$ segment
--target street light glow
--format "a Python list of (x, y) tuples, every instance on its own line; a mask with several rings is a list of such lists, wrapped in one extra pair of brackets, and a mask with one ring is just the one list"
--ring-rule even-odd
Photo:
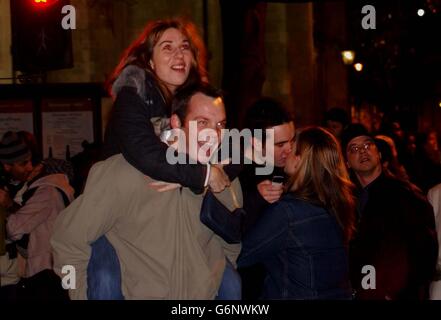
[(356, 63), (354, 66), (354, 67), (357, 72), (361, 72), (363, 69), (363, 64), (361, 63)]

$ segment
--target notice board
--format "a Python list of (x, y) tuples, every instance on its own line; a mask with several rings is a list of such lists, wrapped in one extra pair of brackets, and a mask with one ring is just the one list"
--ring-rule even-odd
[(32, 100), (0, 100), (0, 140), (7, 131), (12, 131), (16, 132), (21, 131), (27, 131), (34, 134), (34, 121), (33, 110), (34, 106)]
[(43, 99), (41, 106), (41, 125), (43, 157), (46, 158), (51, 150), (53, 158), (65, 159), (67, 147), (70, 152), (70, 156), (74, 156), (83, 150), (81, 144), (85, 139), (91, 144), (94, 140), (94, 107), (91, 99), (87, 98), (80, 99), (70, 98), (58, 98), (54, 99)]

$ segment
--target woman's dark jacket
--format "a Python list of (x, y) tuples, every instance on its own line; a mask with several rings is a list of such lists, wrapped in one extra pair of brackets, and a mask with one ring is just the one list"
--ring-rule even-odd
[(240, 268), (262, 262), (268, 271), (264, 286), (264, 299), (349, 299), (351, 295), (347, 249), (344, 245), (343, 233), (334, 216), (323, 208), (296, 198), (292, 194), (288, 194), (267, 209), (254, 227), (245, 235), (242, 245), (242, 251), (238, 261)]

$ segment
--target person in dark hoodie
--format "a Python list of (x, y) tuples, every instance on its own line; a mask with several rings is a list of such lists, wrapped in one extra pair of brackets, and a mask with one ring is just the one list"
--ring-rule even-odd
[[(280, 102), (272, 98), (266, 97), (262, 97), (251, 106), (247, 113), (245, 126), (253, 132), (256, 130), (262, 130), (262, 137), (253, 136), (251, 143), (255, 149), (258, 144), (266, 146), (269, 141), (274, 144), (274, 169), (271, 174), (263, 175), (258, 175), (255, 168), (262, 167), (253, 158), (251, 165), (245, 165), (239, 176), (243, 190), (244, 196), (244, 208), (247, 214), (243, 217), (242, 226), (242, 233), (245, 235), (252, 230), (257, 222), (261, 217), (264, 211), (273, 203), (277, 202), (281, 197), (283, 193), (283, 187), (286, 180), (286, 176), (284, 169), (287, 160), (292, 151), (295, 137), (295, 129), (294, 118), (284, 108)], [(260, 298), (266, 273), (261, 262), (254, 265), (240, 268), (242, 280), (243, 300), (255, 300)], [(265, 134), (267, 129), (272, 129), (274, 133), (273, 138), (273, 142)]]

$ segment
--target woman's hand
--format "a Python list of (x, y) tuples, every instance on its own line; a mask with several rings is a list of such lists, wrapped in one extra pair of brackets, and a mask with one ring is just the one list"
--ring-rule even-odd
[(164, 192), (173, 190), (177, 189), (181, 187), (181, 185), (177, 183), (171, 183), (160, 181), (155, 181), (150, 183), (149, 182), (149, 187), (156, 190), (158, 192)]

